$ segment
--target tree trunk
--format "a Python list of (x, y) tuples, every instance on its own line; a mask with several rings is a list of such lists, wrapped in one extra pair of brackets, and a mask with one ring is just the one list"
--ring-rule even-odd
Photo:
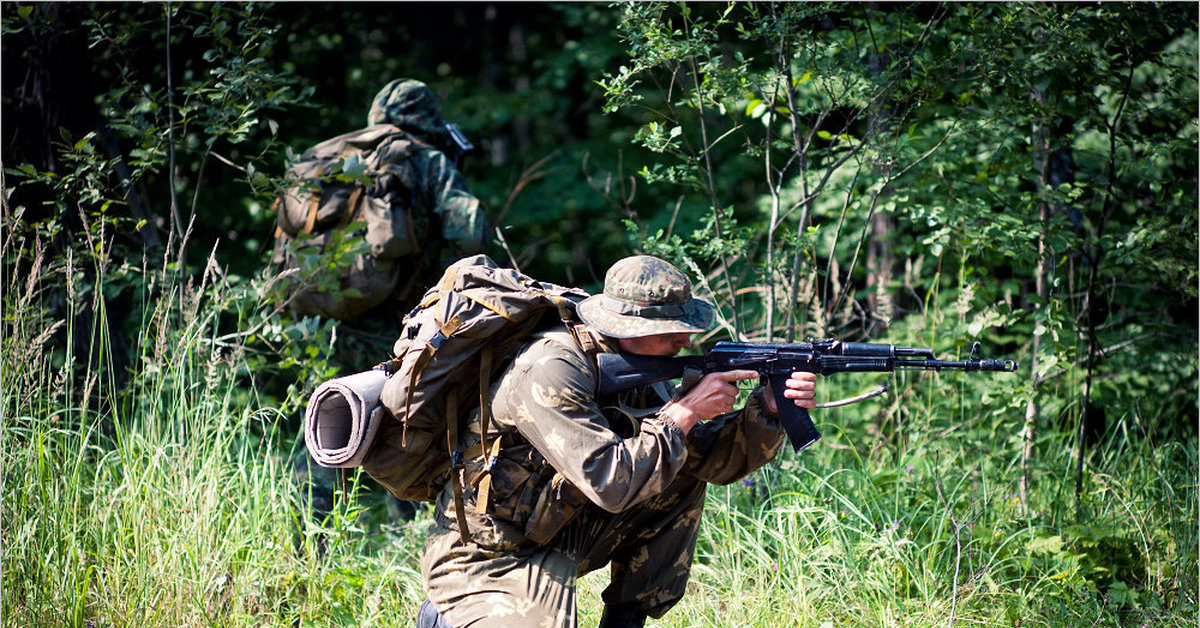
[[(1050, 152), (1047, 145), (1047, 129), (1044, 121), (1034, 119), (1032, 124), (1031, 139), (1034, 167), (1038, 175), (1036, 183), (1039, 200), (1039, 220), (1041, 227), (1037, 241), (1037, 264), (1035, 274), (1035, 289), (1039, 302), (1035, 307), (1046, 307), (1049, 301), (1051, 255), (1048, 249), (1047, 238), (1052, 212), (1052, 208), (1046, 197), (1046, 177)], [(1028, 495), (1032, 480), (1030, 467), (1036, 434), (1037, 421), (1040, 415), (1038, 401), (1039, 375), (1039, 357), (1042, 335), (1034, 334), (1030, 362), (1030, 391), (1026, 406), (1022, 432), (1021, 478), (1019, 484), (1019, 495), (1023, 509), (1028, 510)], [(1044, 95), (1034, 87), (1030, 96), (1039, 104), (1044, 102)]]
[(878, 338), (887, 331), (894, 312), (894, 297), (889, 288), (893, 277), (893, 261), (891, 235), (896, 229), (895, 220), (891, 215), (883, 212), (875, 212), (871, 218), (871, 233), (868, 246), (866, 262), (868, 298), (871, 320), (865, 322), (869, 337)]

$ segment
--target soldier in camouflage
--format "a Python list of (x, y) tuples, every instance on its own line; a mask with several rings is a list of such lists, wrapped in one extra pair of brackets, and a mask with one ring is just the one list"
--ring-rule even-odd
[[(688, 278), (667, 261), (637, 255), (614, 264), (607, 273), (603, 293), (584, 300), (577, 309), (584, 326), (548, 330), (531, 338), (492, 387), (494, 461), (486, 469), (481, 459), (467, 465), (465, 476), (475, 486), (463, 495), (469, 534), (460, 536), (450, 487), (441, 492), (421, 563), (428, 598), (419, 611), (418, 626), (445, 628), (576, 628), (575, 580), (609, 564), (612, 583), (604, 590), (602, 628), (642, 627), (647, 617), (660, 617), (681, 599), (687, 583), (708, 483), (727, 484), (744, 477), (776, 457), (785, 437), (770, 390), (756, 388), (741, 411), (733, 411), (738, 381), (758, 376), (752, 369), (708, 374), (681, 394), (659, 384), (607, 398), (596, 397), (597, 373), (592, 353), (598, 351), (670, 356), (691, 345), (691, 336), (712, 325), (714, 306), (692, 296)], [(807, 373), (793, 373), (784, 394), (800, 407), (812, 408), (816, 377)], [(480, 444), (480, 423), (476, 420), (462, 447)]]
[(416, 206), (430, 208), (440, 220), (442, 239), (456, 247), (456, 257), (481, 250), (485, 241), (486, 220), (478, 200), (468, 190), (464, 180), (454, 162), (446, 153), (449, 139), (437, 96), (422, 82), (410, 79), (396, 79), (380, 90), (373, 100), (368, 116), (368, 124), (393, 124), (427, 145), (411, 158), (419, 173), (419, 180), (423, 182), (414, 192), (418, 195)]
[[(389, 124), (399, 127), (422, 145), (409, 159), (417, 174), (412, 207), (428, 210), (412, 212), (414, 229), (423, 249), (400, 270), (400, 281), (388, 301), (347, 323), (345, 338), (339, 348), (340, 361), (353, 372), (378, 362), (389, 353), (391, 341), (403, 315), (410, 310), (427, 286), (436, 280), (449, 262), (466, 255), (480, 252), (486, 244), (486, 219), (479, 201), (469, 190), (455, 160), (447, 155), (449, 140), (438, 97), (425, 83), (401, 77), (390, 82), (374, 96), (367, 118), (368, 125)], [(342, 483), (339, 470), (319, 467), (308, 454), (301, 439), (293, 464), (304, 507), (320, 517), (332, 511), (334, 490)], [(416, 505), (388, 497), (389, 521), (411, 519)]]

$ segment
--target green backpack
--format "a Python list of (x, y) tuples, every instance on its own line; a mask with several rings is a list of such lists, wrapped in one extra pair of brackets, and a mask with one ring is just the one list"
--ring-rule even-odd
[[(401, 260), (421, 252), (420, 237), (413, 224), (415, 173), (409, 159), (423, 144), (394, 125), (378, 124), (335, 137), (309, 148), (287, 172), (288, 188), (276, 201), (277, 217), (273, 262), (280, 271), (297, 270), (288, 279), (287, 291), (293, 308), (299, 313), (348, 320), (385, 301), (395, 291), (403, 270)], [(331, 268), (322, 257), (330, 247), (347, 243), (345, 238), (364, 239), (366, 250)], [(345, 230), (354, 224), (353, 233)]]
[[(589, 295), (584, 291), (535, 280), (513, 269), (500, 268), (485, 254), (464, 258), (450, 266), (404, 321), (401, 335), (394, 345), (395, 358), (385, 365), (389, 375), (379, 398), (385, 415), (361, 466), (400, 500), (434, 501), (449, 475), (455, 494), (460, 530), (467, 531), (462, 503), (463, 463), (489, 450), (490, 403), (487, 397), (493, 377), (506, 366), (520, 340), (535, 332), (563, 324), (574, 331), (575, 305)], [(465, 421), (477, 406), (480, 411), (483, 444), (474, 451), (463, 451), (457, 446)], [(587, 347), (586, 340), (576, 335), (576, 341)]]

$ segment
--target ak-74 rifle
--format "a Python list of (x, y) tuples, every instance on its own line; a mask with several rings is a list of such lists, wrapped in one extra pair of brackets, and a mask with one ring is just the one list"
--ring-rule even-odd
[[(704, 374), (739, 369), (751, 369), (758, 372), (762, 380), (771, 384), (782, 424), (794, 449), (800, 451), (821, 437), (806, 409), (798, 407), (783, 396), (786, 381), (792, 372), (809, 372), (825, 375), (852, 372), (892, 372), (899, 370), (986, 372), (1014, 372), (1018, 364), (1011, 360), (986, 360), (979, 357), (980, 342), (973, 343), (969, 358), (961, 361), (935, 359), (933, 349), (824, 339), (801, 343), (719, 342), (703, 355), (671, 357), (646, 356), (624, 353), (601, 353), (597, 355), (600, 374), (599, 393), (605, 395), (657, 382), (681, 378), (688, 369), (695, 369)], [(858, 402), (884, 393), (888, 390), (886, 384), (875, 391), (851, 398), (820, 404), (816, 407), (834, 407)]]

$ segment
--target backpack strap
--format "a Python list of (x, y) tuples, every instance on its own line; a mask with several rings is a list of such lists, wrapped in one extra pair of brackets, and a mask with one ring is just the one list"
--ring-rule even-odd
[(502, 435), (495, 438), (489, 451), (485, 450), (487, 454), (486, 462), (480, 472), (474, 479), (472, 483), (477, 488), (476, 499), (476, 513), (482, 515), (486, 513), (489, 501), (492, 476), (491, 474), (502, 446)]
[[(303, 228), (303, 233), (312, 234), (315, 226), (316, 219), (320, 205), (322, 195), (318, 189), (310, 194), (311, 198), (309, 204), (305, 224)], [(318, 182), (325, 174), (323, 168), (317, 168), (313, 173)]]
[(459, 432), (458, 397), (457, 388), (450, 391), (447, 400), (447, 447), (451, 461), (450, 473), (452, 486), (456, 518), (461, 540), (465, 544), (469, 543), (469, 529), (466, 517), (463, 495), (463, 477), (465, 467), (463, 454), (459, 446)]
[(595, 363), (596, 359), (596, 354), (600, 352), (600, 348), (584, 324), (580, 323), (573, 323), (564, 319), (568, 330), (572, 337), (591, 362)]
[[(442, 325), (438, 334), (428, 341), (422, 349), (412, 369), (411, 375), (405, 402), (405, 418), (411, 413), (411, 407), (413, 392), (421, 375), (433, 358), (434, 354), (441, 344), (458, 330), (465, 322), (456, 315)], [(405, 431), (402, 435), (402, 446), (406, 445), (406, 438), (407, 420), (405, 426)]]
[(307, 214), (305, 224), (303, 228), (304, 233), (312, 234), (314, 227), (320, 204), (321, 198), (321, 194), (312, 194), (310, 200)]
[(490, 421), (491, 417), (489, 396), (490, 390), (490, 377), (493, 361), (493, 354), (492, 345), (485, 345), (480, 351), (479, 380), (479, 398), (481, 451), (487, 455), (482, 469), (472, 480), (471, 485), (477, 488), (476, 513), (482, 514), (486, 511), (487, 501), (490, 490), (491, 478), (490, 472), (496, 460), (496, 456), (499, 452), (500, 438), (497, 437), (490, 448), (488, 444)]
[[(480, 354), (479, 379), (479, 397), (481, 436), (481, 446), (483, 451), (488, 451), (489, 426), (491, 417), (490, 404), (490, 376), (493, 364), (493, 346), (489, 344), (483, 347)], [(489, 460), (485, 467), (489, 469), (494, 460)]]
[[(476, 512), (483, 515), (486, 511), (491, 483), (491, 472), (500, 450), (501, 438), (497, 437), (489, 448), (488, 444), (490, 417), (490, 375), (493, 363), (493, 345), (485, 345), (480, 351), (479, 380), (479, 393), (481, 436), (481, 444), (478, 454), (486, 454), (485, 464), (470, 484), (477, 489), (476, 498)], [(452, 391), (447, 401), (447, 435), (451, 460), (451, 477), (454, 496), (454, 504), (461, 538), (465, 545), (469, 540), (469, 531), (465, 513), (465, 506), (463, 492), (463, 482), (465, 478), (465, 457), (459, 446), (457, 399), (457, 391)]]
[(277, 239), (284, 235), (284, 231), (282, 227), (282, 223), (288, 221), (281, 213), (282, 197), (276, 197), (273, 201), (269, 211), (275, 212), (277, 218), (274, 236)]
[[(356, 185), (350, 193), (347, 203), (347, 211), (345, 211), (334, 230), (340, 230), (361, 215), (361, 203), (365, 188), (361, 185)], [(314, 218), (316, 214), (315, 210), (312, 215)]]

